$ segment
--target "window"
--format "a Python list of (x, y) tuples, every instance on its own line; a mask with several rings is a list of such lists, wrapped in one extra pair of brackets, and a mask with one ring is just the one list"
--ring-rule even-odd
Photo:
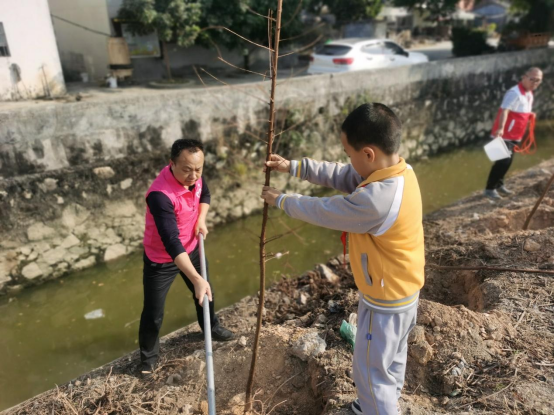
[(350, 46), (342, 45), (333, 45), (327, 44), (329, 45), (324, 45), (316, 51), (316, 54), (321, 55), (336, 56), (340, 56), (345, 55), (352, 49)]
[(364, 53), (374, 55), (381, 55), (384, 53), (383, 50), (383, 44), (381, 43), (373, 43), (371, 44), (367, 44), (362, 47), (361, 50)]
[(0, 57), (9, 57), (10, 55), (7, 40), (4, 29), (3, 25), (4, 24), (0, 22)]
[(390, 42), (385, 42), (385, 48), (390, 54), (401, 55), (405, 55), (405, 53), (403, 49), (399, 46), (394, 43)]

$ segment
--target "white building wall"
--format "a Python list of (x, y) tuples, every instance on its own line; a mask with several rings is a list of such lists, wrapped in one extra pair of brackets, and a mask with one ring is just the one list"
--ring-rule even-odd
[(79, 81), (83, 72), (87, 73), (91, 81), (99, 80), (109, 73), (108, 38), (112, 34), (106, 0), (48, 0), (53, 18), (54, 29), (62, 63), (67, 77), (66, 81)]
[[(65, 86), (47, 0), (0, 0), (0, 21), (3, 25), (10, 53), (9, 57), (0, 56), (0, 101), (36, 98), (49, 95), (53, 97), (65, 94)], [(20, 68), (20, 81), (12, 68), (16, 65)]]

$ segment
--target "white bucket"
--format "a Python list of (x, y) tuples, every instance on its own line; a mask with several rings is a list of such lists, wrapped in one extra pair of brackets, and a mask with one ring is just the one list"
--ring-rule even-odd
[(107, 79), (107, 80), (109, 88), (117, 88), (117, 78), (113, 76), (112, 76)]
[(500, 137), (497, 137), (485, 145), (484, 149), (489, 159), (494, 162), (500, 160), (508, 158), (512, 155), (506, 144), (504, 140)]

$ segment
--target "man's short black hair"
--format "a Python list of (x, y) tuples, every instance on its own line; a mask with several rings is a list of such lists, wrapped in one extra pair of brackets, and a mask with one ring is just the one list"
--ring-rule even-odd
[(173, 144), (171, 150), (171, 161), (176, 162), (182, 151), (186, 150), (192, 153), (196, 153), (196, 152), (200, 151), (204, 152), (204, 148), (202, 142), (194, 139), (177, 139)]
[(392, 110), (384, 104), (378, 103), (366, 103), (353, 110), (346, 118), (343, 123), (341, 129), (345, 134), (348, 142), (355, 150), (359, 150), (368, 145), (375, 145), (385, 153), (389, 155), (396, 153), (399, 149), (401, 138), (401, 122)]

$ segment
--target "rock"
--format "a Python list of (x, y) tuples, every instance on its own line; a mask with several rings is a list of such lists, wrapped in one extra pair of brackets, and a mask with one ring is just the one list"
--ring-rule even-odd
[(123, 190), (125, 190), (131, 187), (133, 182), (133, 180), (132, 178), (128, 178), (120, 182), (120, 188)]
[(20, 251), (23, 255), (28, 256), (31, 254), (32, 250), (32, 248), (28, 246), (25, 246), (20, 248)]
[(43, 272), (36, 262), (32, 262), (24, 267), (21, 272), (22, 276), (28, 280), (32, 280), (43, 275)]
[(449, 403), (450, 399), (448, 397), (444, 396), (441, 400), (441, 405), (445, 406)]
[(83, 383), (79, 380), (76, 380), (74, 384), (77, 388), (79, 386)]
[(173, 374), (169, 376), (166, 382), (167, 385), (175, 385), (181, 382), (182, 380), (182, 376), (179, 374)]
[[(6, 289), (8, 293), (8, 294), (13, 295), (20, 293), (23, 290), (24, 286), (22, 285), (15, 285), (11, 286), (8, 286)], [(0, 282), (0, 289), (1, 287), (1, 280)]]
[(433, 355), (433, 350), (431, 346), (427, 341), (421, 341), (421, 342), (411, 345), (409, 348), (410, 355), (421, 365), (426, 365), (431, 359)]
[(229, 401), (227, 406), (230, 410), (232, 415), (243, 415), (244, 413), (244, 406), (246, 401), (246, 397), (244, 392), (236, 395), (232, 398)]
[(69, 236), (65, 238), (61, 244), (61, 247), (67, 249), (75, 246), (79, 244), (81, 242), (80, 241), (77, 237), (72, 234), (69, 235)]
[(33, 261), (37, 259), (38, 258), (38, 254), (37, 251), (33, 251), (27, 258), (27, 261)]
[(88, 258), (81, 260), (72, 266), (73, 270), (82, 270), (86, 268), (92, 267), (96, 262), (96, 258), (97, 257), (93, 256), (88, 257)]
[(316, 319), (316, 323), (322, 324), (326, 323), (328, 319), (324, 314), (320, 314)]
[(337, 313), (339, 310), (340, 309), (339, 306), (336, 301), (332, 300), (329, 300), (328, 303), (328, 309), (330, 313)]
[(3, 271), (0, 271), (0, 290), (9, 282), (11, 281), (11, 278), (9, 274)]
[(293, 345), (291, 353), (302, 360), (306, 361), (310, 358), (316, 357), (324, 352), (326, 348), (326, 342), (315, 332), (310, 332), (300, 337)]
[(57, 179), (49, 178), (45, 178), (42, 185), (43, 185), (42, 188), (44, 191), (49, 191), (49, 192), (53, 191), (57, 188), (57, 184), (58, 180)]
[(89, 248), (80, 246), (76, 246), (69, 249), (70, 254), (71, 253), (74, 254), (79, 257), (89, 252)]
[(67, 256), (67, 250), (60, 246), (54, 249), (49, 250), (43, 254), (43, 258), (45, 262), (49, 265), (53, 265), (58, 263), (65, 259)]
[(116, 218), (129, 217), (133, 216), (137, 211), (136, 207), (131, 200), (122, 200), (120, 201), (110, 202), (106, 203), (106, 207), (104, 211), (105, 215)]
[(541, 245), (537, 242), (529, 238), (529, 239), (526, 240), (523, 247), (525, 251), (530, 252), (535, 252), (540, 250), (541, 249)]
[(419, 325), (416, 325), (412, 330), (409, 335), (408, 338), (408, 343), (410, 344), (414, 344), (419, 343), (423, 341), (425, 341), (425, 332), (423, 327)]
[(330, 268), (323, 264), (318, 264), (315, 269), (322, 277), (326, 281), (334, 285), (338, 284), (340, 280), (340, 277), (335, 274)]
[(127, 253), (127, 248), (122, 244), (116, 244), (108, 247), (105, 252), (104, 257), (104, 261), (108, 262), (109, 261), (116, 259), (123, 256)]
[(455, 367), (451, 370), (451, 374), (454, 376), (461, 376), (462, 372), (460, 368), (456, 367)]
[(18, 255), (17, 251), (13, 250), (11, 250), (5, 254), (5, 258), (8, 260), (16, 260), (18, 256)]
[(242, 336), (241, 336), (238, 341), (238, 344), (242, 346), (242, 347), (246, 347), (247, 343), (247, 341), (246, 337)]
[(52, 275), (53, 271), (54, 271), (52, 267), (45, 262), (39, 259), (36, 263), (41, 270), (42, 272), (42, 277), (46, 278), (47, 277), (51, 275)]
[(435, 333), (439, 333), (441, 331), (441, 327), (437, 326), (435, 326), (434, 325), (433, 330)]
[(111, 167), (107, 166), (103, 167), (100, 167), (93, 169), (94, 174), (98, 177), (102, 179), (108, 179), (112, 178), (115, 174), (115, 173)]
[(65, 202), (63, 197), (59, 196), (57, 196), (57, 204), (61, 205), (65, 203), (63, 202)]
[(63, 209), (61, 223), (67, 228), (71, 230), (77, 226), (83, 224), (87, 220), (90, 215), (90, 211), (84, 207), (78, 204), (74, 203)]
[(434, 317), (434, 322), (436, 326), (442, 327), (443, 325), (443, 321), (440, 317), (436, 317), (435, 319)]
[(54, 235), (56, 232), (54, 229), (47, 226), (44, 223), (38, 222), (30, 226), (27, 230), (27, 236), (30, 241), (38, 241)]
[(202, 380), (205, 376), (205, 370), (206, 364), (202, 359), (194, 357), (193, 359), (187, 360), (186, 367), (184, 374), (184, 378), (191, 380)]
[(304, 293), (300, 293), (298, 300), (298, 302), (302, 305), (306, 305), (308, 301), (308, 297)]

